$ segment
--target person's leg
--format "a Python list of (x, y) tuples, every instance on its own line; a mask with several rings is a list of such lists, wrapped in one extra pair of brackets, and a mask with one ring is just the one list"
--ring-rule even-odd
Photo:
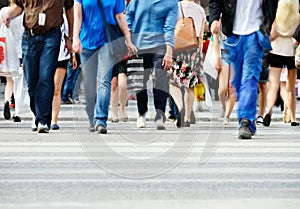
[(259, 116), (263, 117), (265, 109), (266, 102), (267, 88), (267, 83), (265, 82), (259, 82), (259, 107), (258, 116)]
[(191, 120), (190, 119), (193, 106), (194, 98), (194, 91), (193, 87), (191, 88), (184, 88), (185, 92), (184, 98), (185, 108), (185, 117), (184, 115), (185, 126), (189, 126)]
[(78, 67), (77, 68), (75, 71), (75, 77), (73, 81), (72, 96), (73, 99), (75, 103), (80, 103), (79, 97), (79, 93), (80, 85), (82, 78), (81, 69), (82, 68)]
[(54, 94), (52, 104), (52, 119), (51, 123), (54, 129), (58, 129), (59, 128), (58, 126), (54, 127), (56, 124), (57, 126), (58, 116), (60, 111), (61, 101), (61, 93), (63, 81), (66, 74), (66, 69), (61, 67), (58, 67), (56, 70), (54, 77)]
[(169, 92), (173, 99), (176, 105), (178, 111), (177, 118), (177, 127), (181, 127), (182, 123), (182, 114), (181, 114), (183, 109), (183, 105), (182, 94), (180, 87), (177, 86), (173, 84), (169, 84)]
[(280, 79), (281, 68), (278, 68), (270, 67), (269, 74), (269, 80), (267, 90), (267, 102), (265, 110), (267, 114), (271, 115), (272, 113), (272, 109), (276, 101), (278, 94)]
[(125, 108), (127, 100), (127, 94), (128, 96), (127, 89), (127, 75), (124, 73), (119, 73), (118, 77), (119, 89), (119, 94), (120, 108), (121, 120), (124, 122), (128, 120), (128, 117), (125, 111)]
[(219, 86), (218, 93), (219, 97), (222, 107), (223, 111), (221, 117), (224, 117), (225, 112), (226, 108), (226, 98), (228, 90), (229, 73), (229, 69), (228, 65), (223, 65), (221, 71), (220, 71), (218, 76), (219, 82)]
[(111, 96), (110, 101), (112, 113), (112, 122), (118, 122), (118, 103), (119, 99), (118, 96), (119, 92), (118, 87), (118, 76), (114, 76), (111, 81)]
[(9, 102), (13, 93), (14, 82), (12, 78), (13, 77), (6, 77), (6, 82), (7, 80), (5, 89), (4, 106), (4, 117), (7, 121), (8, 120), (12, 117), (11, 116)]
[(67, 71), (65, 80), (63, 88), (62, 93), (61, 99), (63, 103), (70, 103), (69, 96), (72, 92), (72, 87), (74, 76), (76, 72), (72, 69), (73, 65), (72, 61), (70, 60), (68, 63), (67, 67)]
[(229, 119), (233, 109), (234, 105), (236, 101), (237, 96), (236, 95), (236, 91), (232, 83), (232, 82), (234, 75), (233, 69), (232, 69), (228, 66), (229, 75), (228, 88), (227, 97), (226, 106), (225, 117), (227, 117)]
[(288, 99), (287, 86), (286, 81), (280, 81), (280, 95), (284, 103), (283, 116), (283, 122), (286, 123), (290, 123), (291, 121), (290, 111), (288, 109)]
[(291, 122), (292, 126), (295, 125), (299, 125), (296, 118), (296, 97), (295, 86), (297, 75), (297, 70), (295, 69), (289, 69), (288, 71), (288, 75), (287, 80), (288, 78), (287, 87), (288, 97), (288, 101), (287, 106), (288, 104), (288, 109), (290, 110), (291, 118)]
[(93, 128), (95, 124), (94, 119), (94, 110), (96, 98), (96, 83), (98, 60), (98, 51), (96, 50), (91, 50), (83, 49), (81, 54), (80, 55), (82, 63), (82, 76), (84, 87), (84, 91), (86, 106), (85, 108), (88, 116), (90, 131), (94, 131), (95, 129)]

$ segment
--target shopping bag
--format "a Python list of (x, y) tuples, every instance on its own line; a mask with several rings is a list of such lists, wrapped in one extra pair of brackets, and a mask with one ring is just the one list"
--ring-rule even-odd
[(13, 44), (15, 41), (12, 35), (12, 31), (3, 24), (2, 24), (0, 28), (0, 76), (10, 77), (19, 75), (19, 62), (17, 50), (17, 47)]
[(15, 114), (19, 116), (20, 116), (23, 114), (29, 113), (31, 112), (30, 107), (30, 100), (28, 92), (28, 88), (27, 84), (23, 71), (24, 70), (20, 67), (19, 71), (19, 75), (15, 77), (13, 77), (14, 81), (14, 88), (15, 106)]
[(215, 67), (216, 61), (216, 57), (213, 45), (213, 41), (209, 41), (208, 47), (204, 61), (203, 66), (204, 72), (211, 76), (212, 78), (217, 79), (218, 73), (217, 69)]
[(144, 77), (144, 64), (143, 59), (142, 57), (134, 56), (130, 58), (129, 58), (127, 62), (127, 89), (130, 90), (139, 91), (143, 89)]

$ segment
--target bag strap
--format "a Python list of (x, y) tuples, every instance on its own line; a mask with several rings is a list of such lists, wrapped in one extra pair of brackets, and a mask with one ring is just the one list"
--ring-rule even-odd
[(180, 4), (180, 8), (183, 20), (185, 18), (182, 5), (182, 2), (178, 3)]

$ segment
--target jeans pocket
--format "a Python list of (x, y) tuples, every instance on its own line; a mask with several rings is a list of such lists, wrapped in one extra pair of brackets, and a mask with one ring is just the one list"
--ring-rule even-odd
[(272, 48), (270, 39), (269, 35), (264, 35), (261, 31), (257, 31), (256, 34), (257, 34), (259, 43), (262, 48), (266, 50), (271, 50)]

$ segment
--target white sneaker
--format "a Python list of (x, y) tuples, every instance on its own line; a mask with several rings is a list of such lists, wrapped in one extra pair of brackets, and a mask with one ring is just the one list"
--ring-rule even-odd
[(229, 117), (225, 116), (224, 119), (224, 125), (229, 125), (230, 123), (230, 121)]
[(139, 117), (137, 119), (137, 125), (136, 123), (137, 128), (145, 128), (146, 126), (146, 120), (145, 115), (139, 115)]
[(263, 125), (263, 117), (262, 116), (258, 116), (256, 120), (256, 125)]
[(46, 124), (38, 123), (38, 133), (49, 133), (49, 128)]
[(166, 129), (164, 124), (162, 120), (160, 119), (155, 121), (157, 129), (158, 130), (165, 130)]
[(35, 123), (35, 117), (33, 117), (31, 125), (31, 128), (33, 132), (37, 131), (38, 129)]

